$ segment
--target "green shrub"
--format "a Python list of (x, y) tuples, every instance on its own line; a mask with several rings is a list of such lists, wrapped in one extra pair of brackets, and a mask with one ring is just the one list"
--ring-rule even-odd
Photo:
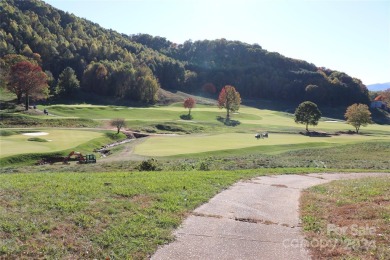
[(109, 132), (105, 133), (106, 137), (110, 138), (112, 140), (117, 140), (126, 139), (126, 135), (125, 135), (122, 133), (117, 134), (116, 132)]
[(199, 166), (199, 170), (203, 171), (207, 171), (211, 170), (209, 168), (209, 163), (204, 161), (200, 162)]
[(150, 159), (146, 160), (147, 161), (142, 161), (141, 164), (138, 165), (137, 169), (140, 171), (157, 171), (161, 169), (158, 166), (157, 160), (156, 160), (153, 158)]
[(36, 137), (34, 137), (26, 139), (29, 141), (42, 142), (48, 142), (48, 140)]
[(191, 115), (186, 114), (182, 114), (181, 116), (180, 114), (180, 118), (183, 120), (192, 120), (193, 118), (193, 116)]
[(172, 124), (157, 124), (155, 127), (159, 130), (175, 132), (186, 132), (182, 127)]
[(0, 136), (9, 136), (17, 134), (16, 132), (9, 130), (0, 130)]

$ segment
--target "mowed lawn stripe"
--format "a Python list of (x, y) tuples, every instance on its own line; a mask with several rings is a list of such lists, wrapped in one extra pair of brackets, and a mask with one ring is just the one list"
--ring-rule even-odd
[(331, 144), (344, 144), (377, 139), (372, 137), (360, 135), (346, 135), (321, 138), (314, 138), (301, 135), (283, 134), (275, 134), (271, 133), (268, 138), (261, 139), (257, 140), (254, 136), (254, 134), (234, 133), (227, 133), (225, 134), (219, 134), (211, 135), (211, 134), (184, 136), (156, 136), (150, 137), (142, 143), (135, 147), (134, 153), (139, 155), (148, 156), (170, 156), (184, 154), (199, 153), (222, 150), (246, 148), (247, 147), (264, 146), (285, 145), (290, 144), (317, 143), (321, 142)]

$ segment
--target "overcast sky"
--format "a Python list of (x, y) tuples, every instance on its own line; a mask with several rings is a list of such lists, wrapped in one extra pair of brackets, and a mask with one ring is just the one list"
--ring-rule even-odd
[(99, 24), (105, 28), (112, 29), (125, 34), (135, 34), (142, 33), (164, 37), (175, 43), (182, 43), (187, 40), (210, 40), (224, 38), (228, 40), (237, 40), (251, 44), (256, 43), (269, 51), (274, 51), (288, 57), (305, 60), (319, 66), (341, 71), (360, 79), (366, 84), (390, 82), (390, 0), (346, 0), (342, 1), (332, 0), (325, 1), (305, 0), (196, 0), (44, 0), (48, 3), (57, 8), (87, 19)]

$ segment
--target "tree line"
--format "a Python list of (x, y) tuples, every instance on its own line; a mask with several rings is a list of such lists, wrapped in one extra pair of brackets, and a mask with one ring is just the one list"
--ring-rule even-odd
[[(42, 1), (5, 0), (0, 3), (0, 58), (4, 59), (5, 55), (21, 55), (36, 62), (47, 75), (49, 82), (49, 95), (54, 97), (69, 98), (80, 90), (103, 96), (149, 103), (156, 102), (158, 89), (182, 90), (186, 92), (207, 95), (217, 98), (217, 94), (226, 85), (234, 85), (243, 98), (259, 98), (294, 101), (299, 102), (307, 100), (326, 105), (349, 105), (353, 103), (369, 103), (368, 90), (361, 81), (344, 73), (325, 68), (318, 67), (305, 61), (288, 58), (275, 52), (269, 52), (257, 44), (250, 44), (222, 39), (210, 41), (187, 41), (182, 44), (176, 44), (161, 37), (154, 37), (146, 34), (126, 35), (102, 28), (97, 24), (52, 7)], [(65, 78), (72, 78), (73, 84), (63, 84)], [(6, 84), (3, 79), (0, 84)]]

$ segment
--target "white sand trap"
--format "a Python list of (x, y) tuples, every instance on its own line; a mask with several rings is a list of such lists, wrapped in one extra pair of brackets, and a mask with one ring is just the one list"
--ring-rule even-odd
[(331, 120), (326, 121), (324, 122), (331, 123), (337, 123), (341, 121)]
[(23, 133), (23, 135), (30, 136), (41, 136), (48, 135), (48, 133), (46, 132), (36, 132), (32, 133)]

